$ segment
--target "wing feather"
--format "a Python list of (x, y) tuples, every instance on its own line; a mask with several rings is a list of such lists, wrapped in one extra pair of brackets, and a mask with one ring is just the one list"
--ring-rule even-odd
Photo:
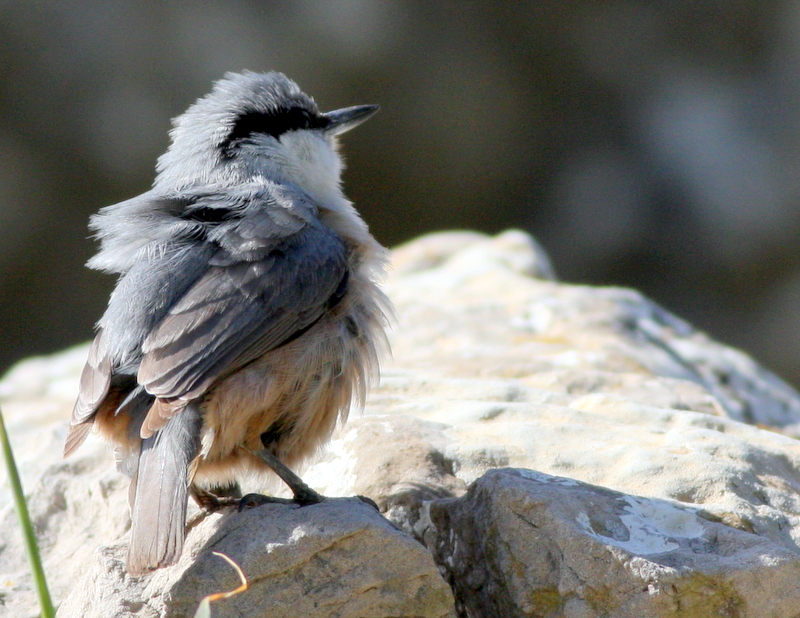
[(331, 298), (338, 293), (347, 272), (347, 251), (342, 240), (320, 222), (314, 221), (287, 237), (270, 239), (274, 247), (260, 259), (250, 261), (244, 260), (210, 268), (170, 310), (145, 341), (137, 379), (150, 394), (162, 399), (191, 399), (199, 396), (218, 379), (235, 371), (267, 352), (278, 347), (313, 325), (327, 310)]
[(264, 183), (243, 187), (225, 195), (200, 192), (179, 197), (146, 194), (103, 210), (91, 222), (103, 246), (89, 265), (122, 275), (104, 315), (81, 379), (80, 393), (74, 409), (67, 452), (79, 446), (100, 407), (113, 404), (120, 414), (134, 381), (117, 394), (113, 382), (120, 371), (136, 373), (136, 380), (155, 401), (141, 424), (141, 436), (150, 436), (220, 379), (306, 331), (343, 295), (347, 284), (348, 252), (343, 240), (317, 219), (315, 206), (306, 195), (288, 186)]

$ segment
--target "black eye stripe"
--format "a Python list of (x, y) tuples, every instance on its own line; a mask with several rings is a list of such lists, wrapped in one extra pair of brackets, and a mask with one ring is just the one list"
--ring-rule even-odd
[(184, 210), (179, 216), (183, 219), (205, 223), (219, 223), (234, 218), (238, 218), (235, 213), (228, 209), (217, 207), (201, 207)]
[(284, 133), (292, 130), (325, 128), (329, 123), (326, 117), (308, 111), (300, 107), (282, 108), (267, 113), (255, 111), (248, 111), (239, 116), (224, 142), (220, 146), (227, 157), (233, 156), (233, 149), (239, 140), (246, 139), (256, 133), (266, 134), (278, 138)]

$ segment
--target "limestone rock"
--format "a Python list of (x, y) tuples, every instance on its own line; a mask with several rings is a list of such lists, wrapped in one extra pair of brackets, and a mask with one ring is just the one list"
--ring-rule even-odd
[[(742, 353), (715, 342), (633, 291), (556, 283), (546, 256), (529, 236), (511, 231), (495, 237), (459, 232), (427, 236), (395, 250), (387, 291), (397, 306), (398, 324), (391, 338), (394, 354), (362, 415), (355, 414), (303, 474), (308, 483), (329, 496), (369, 495), (389, 519), (428, 548), (454, 592), (460, 616), (671, 616), (795, 616), (800, 600), (800, 468), (800, 394)], [(297, 599), (304, 615), (447, 615), (454, 608), (443, 579), (435, 574), (431, 556), (360, 503), (344, 500), (299, 510), (276, 505), (205, 520), (190, 530), (182, 563), (141, 580), (127, 579), (121, 567), (127, 524), (127, 480), (114, 471), (112, 457), (97, 440), (90, 438), (74, 459), (60, 461), (61, 443), (85, 352), (85, 348), (19, 364), (0, 384), (0, 392), (43, 546), (46, 569), (63, 616), (89, 614), (96, 599), (118, 604), (118, 615), (182, 615), (205, 594), (235, 587), (234, 572), (210, 551), (218, 547), (239, 561), (262, 595), (276, 600), (270, 615), (281, 615), (296, 579), (308, 585)], [(0, 617), (37, 615), (13, 515), (0, 507)], [(247, 614), (247, 594), (224, 602)], [(407, 600), (410, 581), (420, 593)], [(262, 489), (250, 478), (245, 491)], [(401, 602), (394, 614), (383, 603)]]
[(211, 554), (216, 551), (233, 558), (250, 580), (248, 589), (237, 595), (212, 603), (213, 617), (254, 616), (288, 617), (303, 616), (370, 617), (399, 616), (452, 617), (453, 598), (423, 546), (391, 526), (376, 510), (357, 499), (340, 499), (301, 508), (282, 504), (268, 504), (244, 512), (210, 516), (193, 529), (179, 564), (134, 580), (124, 570), (125, 543), (103, 548), (93, 556), (87, 573), (58, 610), (59, 618), (104, 618), (108, 616), (165, 617), (192, 616), (203, 596), (237, 588), (240, 580), (229, 564)]
[(636, 616), (642, 618), (684, 616), (795, 616), (797, 611), (797, 583), (800, 578), (800, 565), (796, 553), (766, 539), (707, 519), (703, 513), (670, 501), (628, 495), (574, 481), (525, 470), (492, 470), (477, 481), (463, 498), (433, 502), (430, 507), (431, 528), (437, 532), (430, 540), (438, 562), (445, 566), (463, 614), (471, 616)]
[[(606, 372), (675, 378), (698, 384), (715, 397), (727, 415), (736, 420), (782, 428), (784, 432), (800, 436), (800, 399), (797, 392), (743, 353), (716, 342), (633, 290), (561, 284), (533, 276), (549, 276), (553, 270), (539, 247), (524, 233), (510, 230), (493, 238), (465, 233), (434, 234), (399, 248), (394, 252), (395, 276), (388, 281), (387, 291), (397, 308), (400, 323), (392, 344), (397, 366), (449, 377), (518, 378), (539, 385), (538, 373), (557, 371), (571, 374), (597, 370)], [(434, 253), (431, 247), (438, 245), (441, 251)]]

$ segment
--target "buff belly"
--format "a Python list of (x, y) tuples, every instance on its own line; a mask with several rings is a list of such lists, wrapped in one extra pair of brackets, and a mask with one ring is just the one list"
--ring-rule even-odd
[(201, 486), (224, 485), (243, 475), (270, 471), (266, 465), (249, 451), (259, 451), (265, 442), (277, 457), (289, 466), (296, 465), (319, 449), (330, 437), (338, 422), (345, 422), (352, 401), (363, 402), (368, 384), (377, 374), (377, 355), (383, 329), (384, 314), (370, 304), (357, 302), (360, 295), (353, 294), (297, 339), (268, 353), (242, 370), (220, 382), (203, 401), (203, 432), (200, 452), (192, 466), (194, 483)]

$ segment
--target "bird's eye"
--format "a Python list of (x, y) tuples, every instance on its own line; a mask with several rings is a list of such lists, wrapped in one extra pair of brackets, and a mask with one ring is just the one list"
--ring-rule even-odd
[(310, 128), (311, 120), (310, 114), (305, 110), (301, 110), (300, 113), (301, 119), (300, 117), (299, 128), (306, 129)]
[(227, 159), (235, 154), (236, 147), (244, 141), (259, 133), (273, 136), (278, 140), (285, 132), (306, 129), (318, 129), (326, 127), (328, 122), (324, 116), (310, 112), (302, 107), (294, 107), (290, 108), (281, 108), (270, 112), (248, 111), (239, 115), (227, 137), (219, 146)]

